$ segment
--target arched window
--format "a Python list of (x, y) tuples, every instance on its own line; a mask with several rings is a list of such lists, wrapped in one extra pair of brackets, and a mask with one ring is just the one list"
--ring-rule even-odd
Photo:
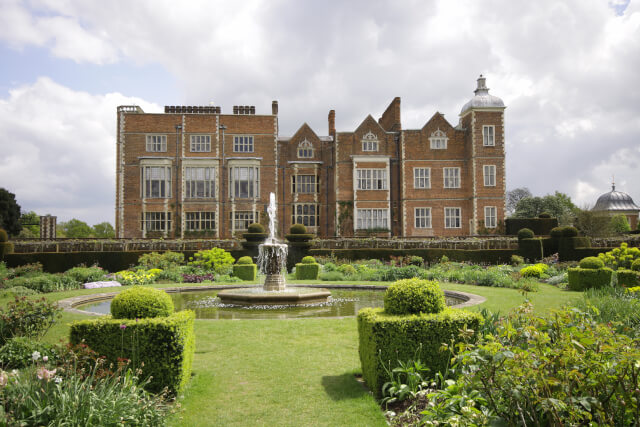
[(370, 131), (362, 137), (362, 151), (378, 151), (378, 137)]
[(312, 158), (313, 156), (313, 144), (306, 139), (299, 143), (298, 148), (298, 158)]
[(447, 149), (447, 143), (448, 139), (445, 133), (438, 129), (432, 133), (429, 139), (430, 143), (430, 149)]

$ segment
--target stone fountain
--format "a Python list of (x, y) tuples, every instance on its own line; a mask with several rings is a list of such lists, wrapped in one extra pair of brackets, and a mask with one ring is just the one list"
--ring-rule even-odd
[(276, 213), (275, 193), (270, 193), (270, 201), (267, 210), (269, 218), (269, 236), (265, 242), (259, 246), (258, 266), (265, 276), (265, 280), (262, 288), (245, 288), (224, 290), (218, 293), (221, 303), (239, 305), (257, 305), (266, 306), (299, 305), (322, 302), (326, 302), (330, 295), (329, 290), (314, 288), (287, 288), (285, 281), (286, 264), (288, 248), (286, 244), (278, 241), (275, 236), (277, 211)]

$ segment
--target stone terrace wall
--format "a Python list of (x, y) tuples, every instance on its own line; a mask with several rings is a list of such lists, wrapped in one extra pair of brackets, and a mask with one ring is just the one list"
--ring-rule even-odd
[(448, 237), (446, 238), (416, 239), (382, 239), (378, 238), (352, 239), (332, 239), (314, 240), (312, 249), (350, 249), (373, 248), (406, 249), (424, 249), (428, 248), (441, 249), (459, 249), (470, 250), (493, 249), (517, 249), (518, 245), (517, 238), (511, 237)]
[(195, 251), (217, 247), (227, 250), (238, 250), (242, 248), (239, 242), (234, 240), (207, 240), (203, 239), (183, 240), (115, 239), (71, 239), (69, 240), (32, 240), (14, 241), (14, 253), (60, 252), (91, 252), (114, 251), (155, 251), (159, 252), (168, 251)]

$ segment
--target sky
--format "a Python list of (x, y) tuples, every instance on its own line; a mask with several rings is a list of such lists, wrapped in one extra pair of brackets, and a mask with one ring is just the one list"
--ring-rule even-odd
[(92, 225), (104, 221), (114, 222), (115, 184), (116, 106), (137, 104), (147, 112), (162, 112), (164, 105), (221, 105), (223, 113), (231, 113), (233, 105), (256, 105), (256, 113), (270, 114), (272, 100), (279, 100), (280, 136), (292, 135), (305, 121), (320, 135), (327, 135), (327, 111), (335, 108), (337, 131), (353, 131), (369, 113), (377, 119), (395, 96), (402, 98), (402, 120), (404, 129), (420, 129), (437, 110), (454, 126), (463, 105), (472, 97), (479, 74), (486, 76), (490, 93), (505, 101), (507, 190), (526, 186), (538, 197), (557, 191), (566, 192), (579, 207), (593, 206), (598, 196), (610, 190), (613, 175), (617, 189), (629, 193), (639, 205), (640, 201), (640, 1), (616, 0), (414, 0), (299, 1), (293, 0), (198, 1), (138, 0), (0, 0), (0, 186), (14, 193), (23, 210), (58, 216), (58, 222), (78, 218)]

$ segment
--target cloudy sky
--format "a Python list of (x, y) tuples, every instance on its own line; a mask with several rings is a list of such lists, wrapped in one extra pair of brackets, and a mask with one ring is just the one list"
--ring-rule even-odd
[(337, 130), (352, 131), (369, 113), (378, 118), (395, 95), (401, 97), (404, 128), (420, 128), (438, 110), (454, 125), (463, 104), (472, 97), (478, 75), (485, 74), (492, 94), (501, 97), (506, 103), (507, 189), (525, 186), (538, 196), (557, 191), (567, 192), (579, 206), (593, 204), (598, 195), (609, 190), (613, 173), (617, 188), (640, 200), (640, 0), (556, 0), (324, 1), (266, 0), (223, 1), (99, 0), (0, 0), (0, 185), (15, 194), (23, 210), (57, 215), (60, 221), (75, 217), (92, 224), (114, 220), (116, 106), (138, 104), (147, 112), (161, 112), (164, 105), (221, 105), (225, 113), (235, 105), (255, 105), (258, 113), (270, 113), (271, 100), (279, 100), (280, 135), (290, 135), (305, 121), (319, 134), (327, 134), (327, 111), (335, 108)]

